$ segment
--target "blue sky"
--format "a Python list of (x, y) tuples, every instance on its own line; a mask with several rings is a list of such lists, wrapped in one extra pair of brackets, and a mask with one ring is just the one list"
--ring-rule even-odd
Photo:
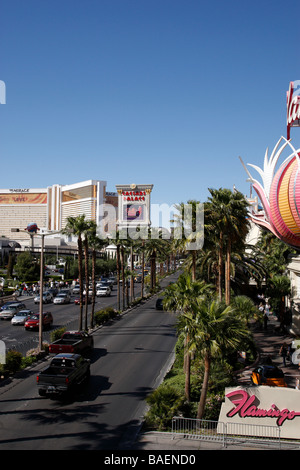
[[(204, 202), (209, 195), (208, 188), (234, 187), (249, 195), (249, 185), (238, 155), (246, 162), (262, 166), (266, 146), (272, 149), (281, 135), (286, 136), (286, 92), (291, 81), (300, 79), (298, 21), (300, 6), (298, 1), (266, 1), (135, 0), (0, 0), (0, 79), (6, 83), (6, 104), (0, 106), (0, 145), (1, 161), (0, 188), (46, 187), (55, 183), (68, 184), (88, 179), (106, 179), (108, 191), (115, 191), (115, 184), (130, 183), (154, 183), (152, 202), (172, 204), (194, 199)], [(292, 129), (291, 136), (295, 147), (300, 146), (300, 129)]]

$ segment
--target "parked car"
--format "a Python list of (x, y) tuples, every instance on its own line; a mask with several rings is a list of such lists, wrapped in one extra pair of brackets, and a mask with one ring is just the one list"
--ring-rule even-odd
[(21, 310), (17, 313), (15, 314), (11, 320), (11, 324), (14, 325), (24, 325), (26, 321), (30, 316), (34, 314), (34, 312), (33, 311), (29, 309), (24, 309), (26, 310)]
[(251, 383), (256, 386), (259, 385), (275, 386), (282, 387), (288, 387), (285, 381), (284, 374), (282, 370), (276, 366), (272, 365), (260, 365), (254, 369), (251, 376)]
[(71, 300), (69, 295), (66, 293), (60, 293), (54, 298), (53, 303), (56, 304), (66, 304), (70, 303)]
[[(53, 301), (53, 297), (51, 293), (47, 291), (43, 293), (43, 304), (50, 303)], [(34, 303), (36, 304), (40, 303), (40, 295), (37, 295), (34, 299)]]
[[(31, 315), (26, 321), (24, 326), (26, 330), (31, 330), (40, 328), (39, 327), (39, 313)], [(50, 312), (47, 312), (43, 313), (43, 329), (47, 328), (51, 328), (51, 326), (53, 323), (53, 318), (51, 313)]]
[(111, 294), (111, 290), (109, 286), (102, 286), (98, 288), (97, 287), (96, 296), (110, 296)]

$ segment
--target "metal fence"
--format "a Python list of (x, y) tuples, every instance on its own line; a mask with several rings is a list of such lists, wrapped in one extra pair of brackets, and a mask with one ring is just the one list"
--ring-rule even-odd
[(249, 442), (257, 444), (265, 444), (274, 445), (275, 449), (280, 449), (282, 442), (280, 438), (280, 427), (276, 426), (255, 425), (240, 423), (225, 423), (217, 421), (201, 420), (189, 418), (178, 417), (174, 417), (172, 421), (172, 431), (173, 437), (180, 435), (182, 437), (188, 439), (194, 439), (217, 442), (221, 443), (223, 447), (233, 443)]

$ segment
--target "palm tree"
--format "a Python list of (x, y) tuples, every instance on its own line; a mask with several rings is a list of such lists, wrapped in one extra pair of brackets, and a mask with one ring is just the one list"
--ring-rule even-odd
[(77, 237), (78, 253), (78, 263), (79, 277), (80, 293), (79, 297), (80, 299), (79, 322), (79, 330), (82, 330), (83, 308), (83, 269), (82, 264), (83, 256), (82, 249), (83, 245), (82, 236), (86, 228), (86, 223), (85, 214), (74, 217), (71, 216), (67, 218), (67, 222), (64, 229), (63, 229), (62, 233), (68, 235), (72, 234)]
[[(207, 296), (211, 295), (213, 291), (213, 286), (202, 281), (192, 281), (192, 277), (188, 274), (182, 274), (176, 283), (169, 285), (165, 290), (163, 304), (166, 309), (177, 312), (182, 316), (187, 315), (194, 315), (195, 305), (198, 299), (203, 299)], [(189, 347), (189, 341), (190, 331), (188, 323), (184, 327), (182, 322), (182, 331), (185, 336), (185, 356), (184, 360), (185, 382), (185, 396), (188, 402), (190, 399), (190, 359), (191, 359)]]
[(285, 297), (291, 293), (291, 285), (289, 277), (282, 275), (274, 275), (269, 281), (266, 291), (267, 296), (271, 296), (270, 302), (272, 307), (278, 310), (281, 327), (283, 327), (284, 323), (285, 298)]
[(162, 235), (161, 231), (153, 227), (149, 232), (149, 236), (145, 242), (145, 256), (149, 259), (150, 263), (150, 290), (155, 289), (156, 285), (156, 265), (157, 257), (165, 253), (165, 244), (166, 240), (162, 239)]
[(94, 312), (95, 308), (96, 290), (96, 281), (95, 277), (96, 277), (95, 273), (96, 267), (96, 259), (97, 251), (101, 251), (108, 244), (108, 240), (97, 236), (96, 229), (96, 223), (92, 220), (90, 230), (88, 234), (89, 241), (89, 245), (92, 251), (92, 304), (90, 324), (92, 329), (94, 325)]
[(211, 364), (212, 360), (221, 357), (225, 350), (231, 349), (236, 350), (243, 340), (249, 336), (248, 330), (243, 323), (237, 316), (235, 310), (232, 306), (228, 306), (222, 301), (209, 298), (198, 297), (196, 303), (192, 303), (191, 308), (188, 313), (183, 314), (179, 317), (177, 328), (181, 331), (189, 330), (189, 338), (188, 347), (190, 352), (196, 351), (203, 355), (204, 363), (204, 375), (200, 399), (198, 405), (197, 418), (202, 419), (203, 417), (209, 381)]
[(202, 206), (199, 201), (193, 200), (188, 200), (186, 205), (184, 202), (174, 206), (179, 214), (175, 214), (174, 218), (171, 222), (175, 222), (175, 231), (176, 239), (181, 242), (177, 244), (178, 248), (181, 247), (181, 250), (186, 252), (188, 256), (188, 259), (191, 259), (191, 264), (192, 280), (196, 281), (196, 260), (199, 249), (189, 249), (194, 246), (192, 244), (198, 245), (200, 240), (199, 239), (202, 235), (202, 230), (198, 231), (199, 219)]
[(243, 320), (244, 320), (246, 325), (248, 326), (250, 318), (252, 318), (257, 312), (257, 308), (254, 303), (252, 299), (244, 295), (239, 295), (234, 297), (231, 303), (231, 304), (235, 309), (239, 317)]
[(235, 244), (240, 244), (244, 241), (249, 229), (248, 212), (247, 208), (248, 204), (243, 194), (238, 191), (233, 191), (221, 188), (219, 190), (209, 189), (211, 195), (208, 199), (210, 203), (208, 207), (210, 214), (211, 221), (214, 222), (216, 233), (218, 237), (219, 263), (218, 269), (219, 273), (218, 285), (219, 299), (222, 300), (222, 282), (223, 260), (223, 250), (225, 249), (226, 253), (225, 270), (225, 294), (226, 304), (230, 305), (230, 279), (231, 257), (232, 249)]
[(89, 249), (89, 237), (92, 232), (96, 230), (96, 225), (94, 221), (90, 220), (86, 220), (83, 234), (84, 232), (84, 239), (83, 243), (84, 247), (85, 263), (85, 283), (86, 287), (85, 292), (86, 290), (85, 301), (85, 308), (84, 325), (84, 329), (87, 330), (88, 328), (88, 303), (89, 281), (89, 271), (88, 267)]

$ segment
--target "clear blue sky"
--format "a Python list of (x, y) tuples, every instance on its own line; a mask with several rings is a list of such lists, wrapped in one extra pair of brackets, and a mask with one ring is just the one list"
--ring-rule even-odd
[[(152, 0), (0, 0), (0, 79), (6, 83), (6, 105), (0, 105), (0, 147), (1, 159), (0, 188), (46, 187), (55, 183), (68, 184), (88, 179), (107, 179), (107, 189), (115, 192), (115, 184), (130, 183), (154, 183), (152, 202), (172, 204), (193, 199), (207, 201), (209, 187), (236, 187), (244, 193), (249, 193), (249, 185), (238, 155), (246, 162), (262, 165), (266, 147), (272, 149), (281, 135), (286, 136), (286, 92), (291, 81), (300, 79), (299, 48), (299, 1), (256, 0), (252, 1)], [(293, 129), (291, 135), (295, 147), (300, 146), (300, 129)]]

